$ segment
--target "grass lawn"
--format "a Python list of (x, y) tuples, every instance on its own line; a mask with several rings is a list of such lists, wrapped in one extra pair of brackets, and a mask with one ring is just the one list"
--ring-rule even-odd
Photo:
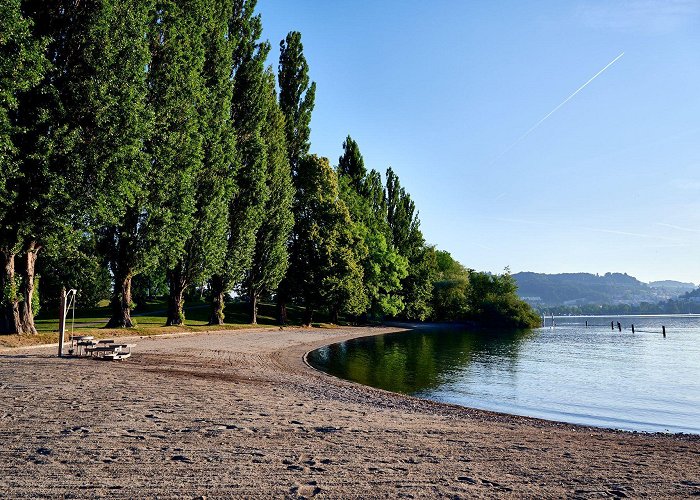
[[(226, 330), (277, 325), (276, 305), (261, 303), (259, 308), (257, 325), (250, 325), (247, 304), (239, 302), (228, 302), (225, 309), (225, 325), (209, 326), (210, 304), (198, 300), (187, 302), (185, 308), (185, 326), (165, 326), (167, 303), (162, 300), (145, 303), (138, 311), (132, 311), (132, 318), (137, 326), (127, 329), (107, 329), (106, 325), (110, 315), (110, 309), (107, 303), (95, 308), (75, 309), (75, 321), (73, 321), (73, 311), (69, 309), (66, 324), (66, 341), (69, 335), (91, 335), (97, 338), (107, 338), (138, 335), (143, 336), (182, 332), (199, 331)], [(0, 334), (0, 347), (15, 347), (58, 343), (58, 314), (50, 314), (44, 309), (34, 321), (39, 335)], [(291, 305), (288, 309), (289, 321), (291, 325), (301, 325), (301, 310)], [(312, 326), (325, 327), (326, 323), (316, 323)]]

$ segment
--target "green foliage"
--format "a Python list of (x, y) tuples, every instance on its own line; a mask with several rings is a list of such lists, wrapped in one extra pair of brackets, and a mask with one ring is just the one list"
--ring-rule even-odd
[(16, 142), (23, 129), (18, 122), (18, 113), (22, 113), (20, 109), (20, 95), (37, 86), (48, 66), (44, 53), (46, 43), (43, 38), (32, 36), (32, 21), (21, 14), (22, 0), (5, 0), (0, 5), (0, 70), (0, 220), (4, 223), (7, 213), (15, 199), (17, 193), (7, 185), (18, 173), (17, 156), (18, 150)]
[(383, 234), (377, 230), (366, 236), (365, 242), (368, 248), (368, 256), (366, 260), (364, 275), (367, 294), (371, 305), (370, 312), (374, 317), (391, 316), (398, 316), (404, 309), (405, 305), (401, 293), (401, 282), (408, 274), (408, 260), (390, 248)]
[(391, 230), (392, 242), (399, 253), (411, 260), (419, 257), (425, 242), (420, 227), (420, 223), (414, 202), (406, 191), (401, 185), (398, 177), (390, 167), (386, 173), (386, 191), (387, 221)]
[(432, 299), (432, 316), (441, 320), (453, 321), (467, 317), (469, 310), (468, 302), (470, 290), (469, 271), (452, 257), (448, 252), (438, 250), (434, 252), (437, 270)]
[(21, 285), (21, 277), (15, 274), (9, 279), (3, 279), (2, 298), (3, 304), (6, 305), (21, 300), (21, 296), (19, 292)]
[(281, 110), (285, 116), (286, 135), (288, 156), (293, 175), (296, 177), (302, 159), (309, 152), (310, 144), (310, 129), (311, 115), (314, 107), (316, 84), (310, 81), (308, 74), (309, 66), (303, 54), (303, 46), (300, 32), (292, 31), (280, 43), (280, 53), (278, 77), (280, 92), (279, 98)]
[[(223, 322), (226, 293), (237, 287), (256, 302), (278, 290), (281, 304), (288, 297), (305, 308), (303, 323), (311, 323), (313, 311), (321, 309), (337, 322), (339, 314), (451, 320), (474, 319), (489, 325), (526, 326), (533, 324), (533, 312), (518, 299), (511, 274), (494, 276), (467, 270), (446, 253), (425, 245), (415, 204), (390, 167), (384, 187), (379, 171), (366, 169), (358, 144), (347, 135), (336, 172), (325, 158), (309, 155), (311, 118), (316, 88), (310, 77), (299, 32), (290, 32), (280, 45), (277, 97), (272, 72), (264, 69), (270, 46), (262, 40), (262, 20), (255, 12), (256, 0), (98, 0), (93, 2), (24, 0), (5, 0), (0, 7), (0, 217), (0, 253), (3, 257), (1, 327), (17, 322), (20, 300), (24, 317), (39, 308), (38, 277), (32, 295), (33, 257), (43, 250), (38, 262), (44, 307), (52, 306), (62, 285), (79, 289), (82, 305), (97, 304), (113, 281), (113, 326), (130, 326), (131, 291), (139, 304), (170, 286), (169, 323), (182, 323), (187, 288), (208, 281), (215, 305), (210, 322)], [(15, 255), (24, 267), (14, 274)]]
[(377, 319), (386, 315), (395, 316), (404, 310), (404, 303), (400, 293), (401, 289), (401, 280), (408, 275), (408, 263), (406, 258), (398, 254), (387, 240), (390, 230), (386, 217), (384, 191), (378, 171), (371, 171), (368, 175), (358, 145), (349, 135), (343, 144), (344, 153), (339, 159), (338, 172), (341, 198), (347, 206), (362, 245), (355, 246), (359, 252), (355, 259), (363, 264), (363, 279), (364, 292), (368, 306), (366, 312)]
[(343, 144), (344, 154), (339, 158), (338, 169), (338, 176), (347, 178), (350, 185), (355, 192), (362, 195), (365, 194), (364, 186), (367, 173), (364, 163), (364, 160), (360, 152), (358, 144), (348, 135)]
[(284, 125), (284, 117), (278, 105), (274, 82), (274, 76), (269, 69), (266, 73), (266, 121), (262, 130), (262, 137), (266, 147), (267, 170), (266, 181), (269, 197), (265, 205), (263, 221), (257, 233), (255, 249), (252, 262), (244, 284), (245, 292), (254, 304), (265, 293), (274, 291), (282, 280), (289, 264), (287, 247), (290, 234), (294, 224), (292, 205), (294, 194), (286, 148)]
[(400, 183), (398, 177), (390, 167), (386, 174), (386, 193), (385, 197), (387, 220), (389, 226), (392, 243), (397, 252), (409, 261), (408, 274), (402, 282), (402, 293), (405, 306), (403, 315), (408, 319), (416, 319), (423, 320), (431, 315), (432, 311), (431, 302), (434, 277), (436, 267), (434, 252), (425, 246), (425, 241), (420, 228), (420, 223), (414, 202)]
[(37, 274), (42, 274), (42, 288), (41, 305), (54, 311), (58, 307), (61, 288), (78, 290), (77, 300), (79, 307), (94, 307), (102, 300), (110, 297), (111, 289), (111, 276), (95, 248), (95, 241), (91, 238), (85, 237), (73, 251), (56, 252), (44, 254), (42, 258), (37, 260)]
[(149, 69), (149, 103), (154, 115), (153, 133), (147, 142), (152, 164), (148, 181), (149, 191), (148, 219), (146, 223), (154, 230), (145, 232), (146, 244), (139, 271), (158, 262), (168, 268), (174, 265), (183, 252), (186, 239), (194, 227), (194, 214), (196, 209), (195, 188), (197, 175), (202, 167), (203, 153), (199, 111), (206, 97), (203, 74), (205, 54), (203, 39), (206, 0), (173, 1), (165, 0), (156, 3), (156, 21), (151, 28), (151, 63)]
[(402, 292), (405, 304), (405, 309), (402, 315), (409, 319), (425, 320), (433, 315), (432, 304), (432, 300), (433, 286), (436, 274), (436, 266), (434, 250), (430, 247), (419, 247), (413, 257), (409, 259), (409, 267), (408, 274), (402, 282)]
[(309, 155), (300, 163), (297, 178), (297, 196), (295, 202), (295, 224), (292, 240), (289, 271), (285, 279), (285, 288), (288, 296), (299, 301), (306, 308), (307, 314), (304, 322), (310, 325), (312, 312), (319, 307), (325, 306), (336, 312), (343, 310), (352, 313), (361, 312), (366, 306), (362, 285), (362, 268), (357, 259), (356, 247), (359, 243), (347, 207), (339, 198), (337, 176), (326, 158)]
[(231, 2), (225, 0), (209, 2), (204, 13), (204, 29), (203, 37), (204, 63), (202, 69), (204, 97), (199, 108), (199, 132), (202, 138), (202, 164), (194, 172), (194, 224), (186, 239), (183, 252), (170, 274), (170, 306), (166, 324), (182, 324), (184, 320), (184, 303), (183, 294), (190, 285), (207, 280), (222, 268), (226, 254), (226, 238), (228, 227), (228, 217), (229, 201), (234, 192), (234, 175), (237, 167), (235, 153), (235, 137), (231, 113), (233, 86), (230, 77), (233, 58), (232, 42), (227, 35), (229, 22), (233, 14)]
[(124, 0), (101, 1), (88, 28), (88, 36), (79, 53), (84, 59), (82, 73), (76, 76), (67, 113), (80, 133), (79, 143), (75, 146), (71, 161), (82, 168), (90, 182), (86, 183), (85, 195), (90, 205), (88, 212), (96, 225), (117, 226), (124, 223), (125, 213), (130, 210), (141, 211), (146, 209), (151, 160), (145, 146), (153, 131), (153, 110), (147, 102), (147, 75), (144, 69), (151, 62), (147, 34), (154, 4), (150, 1), (134, 3)]
[(268, 43), (258, 41), (262, 30), (259, 16), (253, 16), (254, 2), (239, 1), (234, 6), (234, 18), (230, 24), (231, 30), (230, 35), (235, 42), (233, 56), (233, 96), (231, 109), (237, 147), (237, 168), (234, 174), (236, 189), (228, 199), (227, 241), (225, 247), (226, 252), (223, 265), (211, 281), (213, 296), (212, 324), (221, 324), (224, 319), (224, 295), (241, 282), (251, 266), (257, 233), (263, 220), (265, 204), (268, 198), (266, 145), (261, 134), (266, 123), (267, 103), (268, 98), (264, 63), (270, 48)]
[(534, 328), (541, 325), (541, 318), (531, 307), (517, 296), (517, 284), (507, 269), (502, 275), (495, 275), (469, 270), (470, 291), (468, 298), (469, 313), (471, 318), (478, 320), (482, 324), (492, 327), (517, 328)]

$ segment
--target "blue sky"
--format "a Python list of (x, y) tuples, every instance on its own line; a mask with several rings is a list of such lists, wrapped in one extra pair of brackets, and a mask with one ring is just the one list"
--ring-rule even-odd
[[(270, 60), (276, 70), (279, 42), (289, 30), (300, 30), (312, 79), (317, 82), (316, 106), (312, 121), (312, 151), (337, 163), (345, 136), (349, 133), (359, 144), (367, 166), (383, 172), (391, 165), (416, 202), (426, 239), (473, 269), (498, 272), (508, 265), (513, 272), (626, 272), (644, 281), (667, 279), (700, 282), (700, 2), (693, 0), (468, 1), (258, 0), (258, 10), (263, 16), (264, 36), (274, 45)], [(516, 145), (512, 143), (622, 52), (623, 56)]]

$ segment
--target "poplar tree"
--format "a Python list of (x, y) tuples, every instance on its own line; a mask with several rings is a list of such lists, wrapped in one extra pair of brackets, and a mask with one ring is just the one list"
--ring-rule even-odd
[(233, 64), (234, 70), (232, 112), (238, 155), (239, 165), (235, 174), (236, 191), (228, 202), (228, 219), (226, 253), (223, 266), (209, 281), (213, 298), (210, 324), (224, 324), (225, 295), (241, 282), (250, 267), (254, 250), (256, 234), (262, 222), (268, 191), (266, 184), (267, 157), (262, 132), (266, 117), (265, 67), (264, 63), (270, 48), (267, 42), (258, 42), (262, 32), (261, 17), (253, 15), (256, 1), (252, 0), (237, 0), (234, 5), (234, 15), (229, 34), (234, 40)]
[(362, 155), (359, 148), (358, 144), (348, 135), (342, 145), (344, 152), (339, 159), (338, 168), (338, 175), (342, 178), (346, 178), (353, 191), (360, 195), (364, 195), (365, 191), (364, 186), (367, 173)]
[(51, 5), (35, 0), (26, 0), (22, 5), (22, 11), (31, 21), (31, 35), (34, 40), (45, 40), (48, 44), (44, 53), (48, 62), (40, 80), (36, 85), (19, 95), (14, 121), (19, 132), (14, 138), (18, 174), (9, 190), (15, 193), (11, 225), (15, 225), (21, 246), (18, 270), (21, 296), (19, 306), (21, 333), (35, 334), (34, 318), (37, 299), (35, 295), (35, 266), (40, 250), (47, 249), (55, 251), (74, 245), (82, 228), (85, 203), (84, 176), (81, 164), (74, 165), (71, 160), (79, 135), (79, 116), (71, 114), (71, 104), (78, 95), (84, 96), (74, 83), (82, 80), (85, 70), (83, 47), (88, 36), (88, 29), (99, 6), (59, 1)]
[(149, 37), (154, 1), (102, 0), (87, 31), (88, 37), (83, 45), (84, 75), (71, 86), (76, 92), (69, 105), (69, 114), (73, 120), (82, 120), (75, 125), (80, 134), (79, 142), (71, 158), (72, 163), (81, 165), (85, 175), (86, 196), (91, 203), (87, 211), (97, 237), (99, 250), (111, 270), (114, 283), (110, 326), (132, 326), (130, 317), (131, 295), (131, 278), (143, 270), (148, 247), (146, 240), (155, 229), (148, 210), (149, 186), (153, 165), (146, 148), (153, 130), (153, 111), (148, 104), (147, 69), (151, 63)]
[(415, 205), (410, 196), (401, 185), (398, 177), (390, 167), (386, 174), (386, 191), (387, 219), (391, 234), (391, 241), (397, 252), (408, 260), (408, 274), (402, 281), (402, 298), (405, 306), (404, 315), (409, 319), (424, 319), (430, 315), (433, 283), (435, 276), (436, 267), (434, 253), (429, 251), (426, 247)]
[(203, 166), (196, 172), (194, 188), (195, 202), (194, 226), (186, 241), (184, 252), (176, 264), (168, 273), (169, 295), (167, 325), (178, 325), (184, 323), (184, 295), (187, 288), (191, 285), (208, 279), (222, 267), (226, 249), (226, 238), (228, 215), (228, 201), (234, 189), (233, 177), (236, 169), (235, 144), (231, 112), (233, 86), (231, 80), (233, 53), (228, 27), (233, 15), (233, 6), (229, 0), (217, 0), (210, 3), (205, 19), (204, 47), (205, 57), (203, 69), (205, 97), (200, 108), (200, 131), (203, 141)]
[[(288, 34), (285, 39), (280, 42), (280, 54), (278, 70), (279, 96), (280, 108), (285, 118), (285, 131), (288, 161), (291, 169), (294, 185), (298, 195), (299, 185), (306, 181), (298, 178), (304, 173), (299, 172), (300, 164), (304, 157), (308, 154), (310, 147), (310, 128), (311, 116), (314, 106), (316, 84), (309, 79), (309, 67), (304, 55), (300, 32), (293, 31)], [(285, 324), (287, 320), (286, 303), (292, 293), (293, 279), (284, 278), (278, 289), (277, 296), (278, 314), (280, 323)], [(299, 205), (295, 203), (294, 208), (295, 223), (292, 240), (297, 238), (300, 215), (297, 209)], [(290, 254), (295, 250), (290, 246)]]
[[(147, 156), (138, 156), (131, 168), (142, 169), (142, 180), (133, 191), (128, 190), (128, 203), (118, 223), (108, 228), (105, 237), (108, 258), (114, 278), (113, 316), (107, 325), (111, 327), (133, 327), (130, 314), (131, 302), (131, 282), (133, 277), (159, 264), (167, 268), (172, 267), (182, 254), (186, 236), (192, 231), (195, 208), (194, 180), (202, 161), (202, 140), (199, 131), (199, 110), (203, 97), (202, 70), (204, 55), (202, 38), (203, 0), (173, 1), (156, 1), (148, 37), (140, 36), (131, 39), (131, 44), (149, 43), (151, 56), (148, 66), (147, 87), (142, 87), (142, 81), (135, 76), (137, 97), (140, 103), (145, 88), (147, 108), (153, 115), (152, 131), (146, 136), (145, 147)], [(140, 163), (140, 158), (148, 158), (145, 163)]]
[(285, 129), (287, 145), (287, 153), (293, 176), (297, 175), (300, 161), (309, 152), (310, 144), (310, 129), (311, 115), (314, 107), (316, 84), (310, 81), (308, 74), (309, 67), (303, 52), (303, 46), (300, 32), (292, 31), (280, 43), (280, 55), (278, 73), (278, 79), (280, 91), (279, 100), (281, 109), (285, 117)]
[(0, 279), (0, 332), (17, 333), (22, 332), (19, 302), (18, 278), (15, 273), (15, 257), (21, 246), (21, 230), (15, 209), (21, 180), (22, 148), (23, 137), (31, 124), (22, 116), (30, 111), (26, 109), (27, 100), (22, 98), (39, 85), (49, 65), (45, 57), (46, 40), (33, 34), (33, 21), (22, 14), (22, 2), (18, 0), (7, 0), (0, 5), (0, 99), (0, 255), (2, 266)]
[(285, 141), (284, 117), (278, 105), (273, 72), (269, 68), (266, 73), (265, 88), (267, 116), (262, 131), (262, 136), (265, 144), (267, 164), (266, 180), (269, 196), (264, 209), (263, 221), (257, 233), (255, 249), (251, 266), (244, 283), (245, 291), (250, 301), (251, 315), (251, 323), (257, 324), (258, 303), (262, 295), (274, 291), (282, 280), (289, 264), (287, 245), (294, 222), (292, 211), (292, 205), (294, 194)]

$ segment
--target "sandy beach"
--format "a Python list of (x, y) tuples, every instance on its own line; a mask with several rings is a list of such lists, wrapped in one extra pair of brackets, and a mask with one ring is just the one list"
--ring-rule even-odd
[(376, 498), (417, 497), (663, 497), (700, 495), (700, 437), (625, 433), (493, 413), (424, 401), (350, 383), (320, 373), (305, 364), (303, 354), (319, 346), (362, 335), (373, 335), (397, 329), (346, 328), (342, 329), (259, 329), (136, 339), (132, 358), (119, 362), (102, 362), (91, 359), (56, 358), (54, 348), (4, 350), (0, 355), (0, 496), (5, 498), (36, 497), (66, 498), (123, 497), (195, 498), (282, 497)]

